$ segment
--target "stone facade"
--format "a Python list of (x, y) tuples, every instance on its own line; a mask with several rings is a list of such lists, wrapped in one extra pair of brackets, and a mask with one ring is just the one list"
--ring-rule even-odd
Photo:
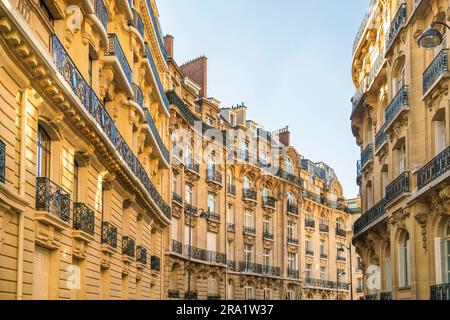
[[(372, 1), (355, 41), (352, 68), (353, 81), (358, 91), (353, 98), (352, 129), (362, 153), (358, 168), (358, 181), (361, 192), (363, 216), (355, 222), (353, 242), (362, 258), (367, 285), (365, 289), (365, 299), (449, 299), (449, 254), (450, 220), (447, 209), (448, 199), (449, 152), (448, 145), (449, 138), (448, 67), (447, 45), (445, 41), (433, 50), (426, 50), (418, 46), (418, 36), (431, 25), (431, 21), (448, 22), (448, 2), (429, 0), (409, 1)], [(445, 34), (445, 28), (437, 28)]]

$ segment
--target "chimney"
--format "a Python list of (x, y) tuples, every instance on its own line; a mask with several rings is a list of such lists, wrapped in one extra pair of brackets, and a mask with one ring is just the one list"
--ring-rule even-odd
[(167, 53), (170, 58), (173, 58), (173, 43), (174, 37), (171, 35), (166, 35), (164, 38), (164, 45)]
[(290, 145), (290, 134), (289, 127), (285, 127), (285, 128), (278, 130), (274, 132), (274, 135), (278, 136), (280, 143), (282, 143), (284, 146), (289, 147)]
[(180, 67), (183, 74), (191, 79), (201, 87), (200, 94), (200, 98), (207, 98), (207, 57), (202, 56), (190, 61), (189, 61)]

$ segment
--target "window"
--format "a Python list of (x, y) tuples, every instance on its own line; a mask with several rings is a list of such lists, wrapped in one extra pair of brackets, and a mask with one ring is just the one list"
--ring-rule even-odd
[(174, 218), (172, 218), (171, 229), (171, 233), (173, 241), (178, 239), (178, 219)]
[(248, 263), (253, 263), (254, 260), (253, 255), (253, 245), (249, 244), (245, 244), (244, 251), (245, 262)]
[(193, 198), (192, 186), (188, 184), (186, 184), (185, 187), (185, 200), (186, 204), (192, 205), (192, 196)]
[(177, 194), (178, 190), (178, 176), (174, 174), (172, 178), (172, 189), (175, 194)]
[(336, 226), (337, 230), (344, 230), (343, 226), (343, 222), (341, 218), (337, 218), (336, 221)]
[(446, 123), (445, 111), (443, 110), (439, 110), (433, 120), (434, 129), (435, 151), (435, 155), (437, 155), (441, 153), (445, 149), (447, 144), (446, 131), (446, 126), (445, 121)]
[(272, 234), (271, 217), (269, 216), (264, 216), (263, 219), (263, 230), (264, 234)]
[(345, 269), (338, 269), (337, 272), (338, 278), (338, 282), (341, 283), (345, 283), (346, 281), (346, 274), (344, 270)]
[(409, 234), (406, 234), (399, 244), (398, 256), (399, 276), (399, 286), (402, 287), (408, 287), (410, 283), (410, 259), (409, 255), (410, 249), (410, 241)]
[(399, 149), (399, 174), (400, 174), (406, 171), (406, 144), (403, 144)]
[(320, 252), (321, 256), (326, 255), (325, 242), (324, 240), (320, 240)]
[(215, 171), (215, 161), (214, 156), (213, 154), (209, 154), (207, 160), (207, 164), (208, 172), (212, 172)]
[(264, 199), (265, 199), (270, 196), (270, 192), (268, 188), (266, 187), (264, 187), (262, 192), (263, 198)]
[(359, 292), (363, 292), (364, 288), (364, 283), (363, 278), (358, 278), (357, 281), (357, 289)]
[(308, 235), (306, 238), (305, 236), (305, 247), (307, 251), (312, 251), (312, 248), (311, 239)]
[(39, 5), (43, 13), (50, 23), (52, 24), (54, 23), (54, 19), (50, 11), (45, 2), (46, 1), (40, 0), (39, 3)]
[(288, 204), (291, 205), (295, 205), (295, 199), (294, 195), (290, 192), (287, 192), (286, 196), (287, 198)]
[(73, 199), (74, 203), (78, 202), (79, 181), (79, 166), (76, 160), (74, 160), (73, 177)]
[(33, 299), (38, 300), (45, 300), (49, 299), (49, 289), (50, 285), (49, 283), (50, 263), (50, 250), (36, 245), (35, 250), (34, 266), (34, 270), (33, 293)]
[(248, 286), (245, 286), (244, 291), (245, 289), (245, 300), (254, 300), (255, 298), (255, 291), (254, 287), (250, 286), (246, 285)]
[(216, 197), (213, 193), (209, 192), (208, 193), (207, 199), (208, 203), (208, 212), (212, 213), (216, 213)]
[(217, 252), (217, 234), (213, 232), (207, 232), (207, 250), (213, 252)]
[(253, 210), (249, 209), (245, 209), (244, 212), (244, 226), (250, 228), (254, 228), (255, 223), (254, 218), (254, 214)]
[(229, 185), (233, 185), (233, 176), (232, 172), (228, 171), (227, 176), (227, 184)]
[(381, 193), (383, 197), (383, 199), (386, 195), (386, 188), (388, 185), (388, 174), (387, 170), (383, 170), (381, 173)]
[(248, 190), (251, 189), (252, 185), (250, 178), (247, 175), (246, 177), (245, 175), (243, 184), (244, 190)]
[(234, 300), (234, 285), (233, 280), (229, 280), (228, 282), (228, 286), (227, 291), (228, 289), (227, 295), (227, 299), (230, 300)]
[(38, 127), (37, 146), (37, 168), (36, 177), (49, 177), (50, 169), (50, 155), (51, 141), (49, 136), (45, 130), (40, 126)]
[(236, 115), (232, 113), (230, 113), (230, 123), (232, 127), (235, 127), (236, 125)]
[(286, 292), (286, 300), (295, 300), (295, 292), (293, 290), (289, 290), (289, 288)]
[(289, 270), (298, 270), (297, 265), (297, 254), (295, 253), (289, 252), (288, 255), (288, 266)]
[(287, 233), (288, 239), (296, 239), (296, 223), (293, 221), (288, 221), (287, 226)]
[(185, 225), (184, 228), (184, 245), (187, 246), (192, 245), (193, 235), (194, 231), (193, 233), (192, 227)]
[(211, 117), (207, 116), (206, 115), (205, 123), (210, 126), (213, 126), (213, 119)]
[(322, 214), (320, 217), (320, 225), (326, 225), (326, 220), (324, 216)]
[(271, 250), (269, 249), (264, 249), (263, 252), (263, 266), (271, 266), (272, 262), (271, 264)]
[(326, 279), (326, 267), (320, 267), (320, 280), (325, 281)]
[(227, 207), (227, 223), (232, 224), (234, 224), (234, 208), (233, 204), (228, 204)]
[(305, 278), (310, 279), (312, 278), (312, 265), (310, 264), (306, 264), (305, 267)]
[(286, 157), (285, 162), (285, 170), (288, 175), (294, 173), (292, 161), (289, 157)]
[(269, 288), (264, 288), (263, 295), (264, 293), (264, 300), (272, 300), (272, 290)]
[(193, 153), (192, 148), (190, 144), (187, 144), (185, 149), (184, 160), (185, 165), (192, 165), (193, 163)]

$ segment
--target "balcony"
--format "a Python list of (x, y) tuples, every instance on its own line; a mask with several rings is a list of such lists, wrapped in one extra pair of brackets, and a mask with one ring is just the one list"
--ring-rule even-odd
[(243, 200), (246, 201), (252, 201), (256, 202), (257, 200), (257, 192), (249, 189), (243, 189)]
[(388, 106), (385, 111), (385, 130), (388, 131), (397, 118), (398, 119), (401, 114), (409, 110), (408, 101), (408, 86), (403, 86), (396, 95)]
[(432, 87), (442, 79), (450, 76), (448, 68), (448, 49), (443, 49), (435, 58), (428, 68), (423, 74), (423, 91), (424, 97)]
[(148, 264), (147, 263), (147, 249), (142, 246), (137, 246), (136, 249), (136, 261), (141, 264), (144, 265)]
[(361, 294), (365, 291), (364, 290), (362, 287), (357, 287), (356, 289), (356, 293)]
[(287, 204), (287, 211), (289, 214), (298, 215), (298, 206), (295, 205), (289, 202)]
[(376, 294), (368, 294), (370, 295), (365, 295), (364, 298), (364, 300), (378, 300), (378, 295)]
[(392, 300), (392, 292), (382, 292), (384, 293), (380, 293), (380, 300)]
[(244, 235), (256, 236), (256, 229), (254, 227), (250, 227), (244, 226)]
[(305, 255), (308, 256), (314, 256), (314, 251), (312, 249), (306, 248), (305, 251)]
[(106, 245), (110, 247), (111, 248), (117, 248), (117, 227), (108, 222), (102, 222), (101, 243), (102, 245)]
[(449, 284), (444, 284), (432, 286), (430, 289), (430, 300), (446, 301), (450, 301), (450, 284), (448, 283)]
[(312, 219), (305, 219), (305, 228), (315, 229), (315, 221)]
[(339, 227), (337, 227), (335, 231), (336, 232), (336, 236), (342, 237), (346, 237), (347, 233), (346, 230), (344, 230)]
[(328, 254), (324, 253), (320, 253), (320, 258), (325, 260), (328, 259)]
[(329, 225), (325, 224), (320, 224), (319, 227), (319, 231), (324, 233), (328, 233), (329, 231)]
[(449, 171), (450, 169), (450, 147), (446, 149), (432, 160), (421, 168), (417, 173), (417, 179), (418, 189), (420, 190)]
[(172, 240), (172, 252), (176, 253), (181, 255), (183, 252), (183, 247), (182, 243), (176, 240)]
[(206, 172), (206, 181), (209, 182), (215, 183), (219, 185), (222, 185), (222, 175), (220, 172), (213, 169), (207, 169)]
[(110, 57), (116, 57), (110, 62), (115, 62), (114, 65), (116, 71), (120, 76), (122, 82), (128, 86), (127, 91), (128, 95), (132, 94), (133, 77), (133, 73), (123, 50), (116, 34), (111, 34), (111, 32), (108, 36), (109, 43), (108, 48), (109, 49), (105, 52), (105, 56)]
[(226, 256), (225, 254), (198, 248), (193, 246), (185, 245), (183, 251), (183, 255), (188, 258), (194, 259), (200, 261), (213, 263), (217, 264), (226, 265)]
[(264, 275), (273, 276), (277, 277), (281, 275), (281, 269), (278, 267), (267, 265), (262, 265), (261, 268), (262, 272), (260, 272)]
[(198, 292), (196, 291), (186, 291), (184, 295), (184, 299), (187, 300), (198, 300)]
[(124, 236), (122, 239), (122, 255), (124, 255), (130, 258), (134, 258), (135, 256), (135, 240), (128, 236)]
[(385, 199), (383, 199), (354, 222), (354, 232), (355, 236), (361, 232), (361, 231), (367, 227), (386, 214), (386, 203)]
[(371, 18), (377, 8), (378, 0), (371, 0), (370, 4), (365, 14), (362, 22), (358, 30), (358, 32), (354, 41), (352, 51), (352, 55), (355, 55), (355, 53), (363, 39), (367, 29), (370, 24)]
[(114, 122), (103, 106), (96, 94), (89, 86), (67, 53), (57, 37), (53, 34), (52, 41), (52, 47), (53, 61), (57, 70), (71, 88), (73, 92), (78, 98), (80, 102), (86, 110), (92, 117), (96, 125), (101, 129), (102, 133), (109, 141), (111, 146), (120, 156), (125, 164), (137, 180), (141, 182), (148, 196), (154, 203), (156, 209), (169, 220), (171, 219), (171, 208), (163, 199), (153, 184), (144, 168), (125, 141), (116, 127)]
[(172, 202), (173, 202), (181, 206), (182, 206), (183, 202), (182, 197), (176, 193), (174, 191), (172, 194)]
[(168, 57), (164, 44), (164, 42), (160, 27), (159, 22), (153, 10), (150, 0), (146, 0), (147, 6), (148, 11), (149, 11), (152, 22), (153, 27), (155, 32), (158, 43), (160, 49), (164, 59), (167, 61)]
[(73, 216), (73, 229), (79, 231), (84, 232), (94, 238), (95, 216), (94, 211), (89, 208), (83, 203), (74, 203)]
[(189, 171), (195, 174), (195, 175), (199, 175), (199, 164), (197, 163), (190, 162), (186, 162), (185, 165), (185, 170)]
[(199, 210), (195, 207), (192, 205), (188, 203), (185, 203), (185, 205), (184, 212), (189, 215), (196, 216), (197, 216)]
[(275, 205), (276, 201), (274, 197), (269, 196), (265, 196), (263, 197), (262, 206), (264, 208), (271, 209), (275, 209)]
[(285, 180), (300, 187), (304, 187), (304, 183), (302, 179), (291, 173), (289, 173), (285, 171), (280, 168), (277, 173), (276, 176)]
[(147, 42), (145, 45), (146, 49), (145, 54), (148, 64), (147, 65), (148, 71), (151, 71), (147, 74), (151, 75), (151, 78), (154, 83), (155, 87), (158, 89), (157, 92), (160, 99), (161, 105), (163, 106), (164, 110), (168, 115), (169, 111), (169, 101), (167, 97), (159, 75), (149, 46)]
[(258, 274), (262, 274), (262, 265), (257, 263), (249, 262), (243, 261), (245, 262), (239, 262), (239, 272), (249, 273)]
[(346, 262), (346, 257), (341, 256), (337, 256), (336, 258), (337, 262)]
[(308, 277), (306, 277), (303, 281), (304, 286), (310, 288), (332, 289), (336, 288), (336, 282), (323, 279), (316, 279)]
[(386, 123), (378, 132), (376, 135), (375, 140), (375, 154), (377, 154), (379, 150), (381, 150), (383, 146), (385, 146), (388, 141), (389, 137), (385, 130), (386, 126)]
[(95, 14), (101, 23), (103, 27), (105, 32), (108, 30), (108, 11), (103, 1), (104, 0), (90, 0), (92, 1), (95, 12)]
[(358, 160), (357, 163), (357, 170), (356, 174), (357, 178), (356, 181), (358, 186), (361, 186), (361, 180), (362, 176), (361, 171), (361, 160)]
[(410, 177), (410, 173), (408, 171), (404, 172), (391, 183), (386, 187), (386, 204), (392, 203), (392, 202), (396, 200), (410, 191), (409, 184)]
[(180, 298), (180, 294), (179, 290), (168, 290), (168, 298), (171, 299), (178, 299)]
[(233, 223), (227, 223), (227, 231), (230, 232), (235, 232), (236, 230), (235, 224)]
[(266, 240), (273, 240), (274, 238), (274, 237), (273, 233), (268, 231), (264, 231), (263, 234), (263, 239)]
[(287, 241), (288, 244), (297, 245), (299, 245), (299, 239), (297, 238), (292, 237), (288, 236)]
[(365, 100), (366, 85), (366, 81), (363, 80), (360, 85), (355, 94), (352, 98), (351, 100), (352, 104), (352, 116), (357, 113), (357, 112), (363, 104), (364, 98)]
[(1, 140), (0, 141), (0, 183), (5, 183), (6, 179), (6, 147), (5, 143)]
[(151, 256), (151, 270), (158, 272), (162, 271), (161, 270), (161, 261), (160, 257), (156, 256)]
[(406, 4), (401, 4), (399, 10), (398, 10), (396, 15), (391, 23), (389, 30), (388, 30), (385, 42), (386, 53), (388, 53), (391, 47), (392, 46), (401, 30), (404, 26), (406, 22)]
[(236, 271), (237, 270), (236, 265), (236, 261), (227, 261), (227, 266), (228, 270), (232, 271)]
[(385, 54), (383, 49), (381, 49), (375, 61), (372, 65), (370, 72), (367, 79), (368, 86), (368, 90), (370, 90), (372, 86), (380, 72), (385, 61)]
[(363, 170), (366, 166), (368, 164), (372, 162), (373, 162), (373, 144), (369, 144), (363, 152), (362, 151), (361, 158), (361, 170)]
[(133, 19), (129, 22), (129, 26), (130, 25), (136, 29), (142, 38), (143, 41), (145, 39), (144, 24), (142, 19), (138, 12), (133, 8), (132, 7), (132, 11)]
[(207, 294), (207, 300), (220, 300), (221, 298), (220, 294)]
[(140, 107), (140, 111), (144, 112), (143, 95), (141, 88), (135, 83), (133, 83), (132, 86), (133, 87), (134, 101), (136, 104), (136, 105)]
[(152, 140), (154, 141), (158, 148), (157, 149), (160, 155), (168, 165), (170, 162), (170, 153), (166, 146), (165, 145), (157, 128), (152, 116), (147, 108), (144, 109), (145, 118), (145, 122), (148, 126), (150, 130)]
[(205, 216), (206, 220), (210, 221), (219, 222), (220, 224), (221, 218), (220, 220), (220, 215), (216, 213), (210, 212), (208, 211)]
[(36, 214), (37, 219), (46, 223), (51, 224), (60, 229), (63, 229), (70, 220), (70, 195), (67, 193), (59, 186), (54, 183), (49, 179), (45, 177), (36, 177), (36, 200), (35, 204), (37, 213)]
[(294, 269), (288, 268), (287, 271), (287, 275), (289, 278), (298, 279), (299, 279), (299, 271)]
[(231, 196), (236, 197), (236, 186), (234, 185), (229, 185), (231, 184), (227, 185), (227, 194)]

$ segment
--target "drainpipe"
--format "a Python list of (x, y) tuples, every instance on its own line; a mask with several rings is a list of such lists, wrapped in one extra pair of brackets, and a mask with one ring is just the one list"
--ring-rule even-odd
[[(20, 139), (21, 143), (20, 148), (20, 157), (19, 180), (19, 194), (20, 198), (25, 199), (25, 186), (26, 182), (25, 177), (25, 164), (26, 156), (25, 158), (26, 144), (27, 107), (28, 93), (28, 89), (26, 89), (21, 92), (21, 113), (20, 126), (21, 130), (20, 135)], [(24, 228), (25, 212), (19, 212), (18, 223), (18, 232), (17, 265), (17, 286), (16, 290), (17, 294), (17, 300), (22, 300), (23, 296), (23, 272), (24, 240)]]

